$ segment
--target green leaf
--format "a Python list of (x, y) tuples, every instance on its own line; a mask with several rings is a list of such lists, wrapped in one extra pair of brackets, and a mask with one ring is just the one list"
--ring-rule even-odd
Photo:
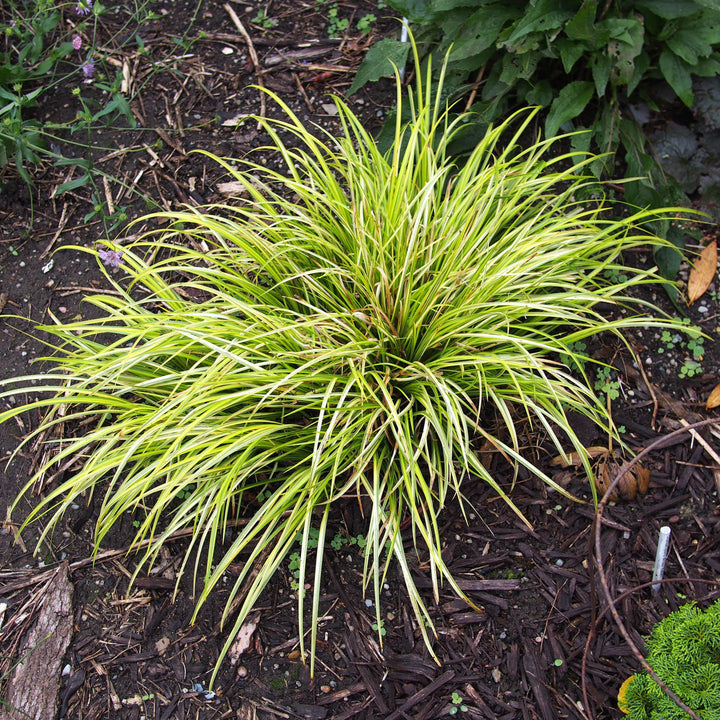
[(535, 105), (545, 107), (550, 105), (554, 96), (554, 91), (549, 81), (545, 80), (541, 80), (525, 94), (525, 102), (530, 105)]
[(348, 96), (353, 94), (369, 82), (376, 81), (383, 77), (392, 76), (396, 69), (404, 67), (410, 47), (410, 43), (404, 43), (390, 38), (386, 38), (377, 43), (370, 48), (360, 66), (348, 92)]
[(630, 81), (627, 83), (626, 92), (627, 96), (631, 95), (640, 83), (646, 71), (650, 65), (650, 56), (645, 52), (643, 52), (635, 59), (634, 64), (635, 69), (634, 74)]
[(534, 73), (540, 59), (540, 54), (535, 52), (529, 52), (518, 55), (510, 53), (504, 55), (502, 65), (502, 71), (499, 80), (509, 86), (515, 85), (518, 80), (530, 78)]
[(555, 46), (559, 52), (565, 73), (569, 74), (575, 64), (583, 55), (587, 50), (586, 46), (581, 42), (571, 41), (565, 38), (558, 38), (555, 42)]
[(642, 45), (643, 25), (640, 19), (636, 18), (632, 19), (618, 18), (609, 18), (606, 22), (609, 30), (611, 39), (631, 45), (636, 45), (639, 38), (641, 50)]
[(585, 108), (594, 94), (594, 83), (587, 81), (574, 81), (564, 87), (553, 102), (545, 122), (545, 134), (549, 137), (555, 135), (564, 123), (577, 117)]
[(662, 52), (659, 59), (659, 67), (665, 79), (676, 94), (687, 107), (692, 107), (693, 99), (692, 86), (691, 69), (686, 62), (679, 58), (670, 50), (666, 48)]
[(696, 65), (699, 59), (710, 55), (713, 49), (711, 44), (705, 41), (700, 32), (695, 28), (685, 28), (677, 31), (667, 38), (666, 45), (672, 52), (690, 65)]
[(89, 182), (89, 178), (88, 174), (84, 174), (79, 177), (61, 184), (57, 188), (52, 197), (57, 197), (68, 191), (83, 187)]
[[(500, 33), (508, 22), (518, 15), (517, 9), (500, 5), (495, 5), (482, 8), (466, 18), (462, 18), (462, 22), (454, 29), (444, 23), (443, 28), (446, 34), (454, 39), (450, 55), (450, 64), (457, 62), (457, 60), (481, 53), (494, 45)], [(456, 18), (458, 13), (454, 13), (451, 18)]]
[(453, 11), (458, 8), (467, 7), (473, 7), (477, 5), (477, 0), (433, 0), (431, 6), (434, 13), (443, 13)]
[(552, 10), (539, 14), (531, 12), (522, 17), (514, 26), (511, 33), (508, 38), (503, 40), (502, 45), (509, 49), (515, 49), (521, 47), (518, 42), (528, 35), (536, 33), (546, 33), (560, 28), (567, 19), (571, 17), (571, 13), (561, 10)]
[[(663, 19), (674, 19), (689, 16), (695, 14), (698, 10), (698, 5), (703, 3), (693, 0), (636, 0), (635, 5), (636, 9), (640, 12), (645, 13), (649, 12)], [(713, 3), (713, 0), (708, 1)]]
[(572, 40), (588, 40), (592, 39), (595, 33), (594, 23), (597, 10), (597, 0), (585, 0), (577, 13), (565, 26), (564, 31), (568, 38)]
[(390, 0), (389, 4), (396, 10), (400, 12), (412, 24), (425, 24), (434, 17), (433, 4), (430, 0)]
[(702, 58), (694, 68), (694, 74), (699, 77), (713, 77), (720, 74), (720, 54), (715, 54), (714, 56), (707, 58)]
[(606, 88), (610, 75), (611, 63), (609, 55), (604, 53), (595, 53), (592, 57), (590, 65), (594, 83), (598, 97), (602, 97), (605, 93)]

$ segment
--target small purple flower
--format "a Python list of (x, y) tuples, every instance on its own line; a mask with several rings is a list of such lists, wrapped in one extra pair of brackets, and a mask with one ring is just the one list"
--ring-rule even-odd
[(81, 2), (76, 5), (76, 14), (83, 16), (89, 14), (91, 9), (93, 5), (93, 0), (81, 0)]
[(72, 41), (73, 48), (76, 50), (80, 50), (82, 45), (82, 40), (80, 36), (75, 36)]
[(92, 78), (95, 72), (95, 64), (94, 59), (90, 58), (83, 64), (81, 68), (86, 79)]
[(116, 270), (120, 268), (123, 253), (120, 251), (102, 249), (98, 249), (98, 255), (100, 260), (105, 267), (109, 269)]

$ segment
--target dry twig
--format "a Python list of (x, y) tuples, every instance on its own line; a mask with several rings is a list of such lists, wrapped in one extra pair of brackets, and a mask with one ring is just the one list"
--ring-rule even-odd
[(224, 3), (224, 7), (238, 30), (245, 39), (252, 62), (256, 73), (258, 86), (261, 88), (260, 97), (260, 117), (266, 117), (266, 99), (264, 90), (265, 88), (264, 81), (260, 70), (260, 66), (253, 42), (250, 36), (232, 7), (228, 3)]

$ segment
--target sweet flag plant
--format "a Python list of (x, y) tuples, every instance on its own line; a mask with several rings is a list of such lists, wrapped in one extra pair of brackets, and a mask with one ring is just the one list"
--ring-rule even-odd
[[(567, 415), (572, 410), (608, 429), (612, 424), (582, 371), (571, 372), (564, 362), (575, 357), (574, 344), (598, 333), (666, 322), (646, 317), (628, 289), (657, 279), (653, 273), (624, 266), (625, 249), (662, 242), (640, 227), (649, 219), (642, 211), (614, 218), (600, 202), (585, 205), (575, 198), (591, 156), (564, 153), (558, 139), (530, 141), (533, 113), (519, 112), (486, 133), (462, 168), (449, 157), (448, 146), (468, 118), (447, 119), (443, 96), (427, 68), (409, 99), (411, 122), (397, 121), (393, 147), (384, 155), (343, 100), (335, 100), (343, 136), (309, 129), (276, 97), (287, 119), (260, 120), (284, 166), (278, 171), (252, 160), (218, 160), (245, 190), (238, 203), (156, 214), (164, 226), (120, 247), (111, 243), (97, 254), (117, 272), (106, 274), (113, 291), (88, 298), (98, 317), (44, 327), (59, 340), (49, 371), (7, 385), (2, 396), (27, 392), (34, 400), (0, 414), (2, 422), (28, 409), (50, 410), (29, 439), (44, 431), (56, 451), (37, 476), (65, 466), (68, 475), (43, 496), (27, 521), (49, 516), (43, 539), (74, 502), (100, 501), (94, 539), (98, 546), (123, 513), (135, 513), (140, 568), (152, 564), (164, 544), (180, 529), (194, 529), (184, 555), (187, 568), (203, 579), (199, 608), (232, 566), (240, 567), (225, 607), (238, 607), (223, 655), (274, 573), (300, 537), (298, 615), (300, 644), (305, 641), (304, 608), (311, 606), (310, 657), (315, 657), (326, 535), (336, 501), (347, 496), (366, 498), (364, 584), (373, 597), (378, 629), (381, 625), (380, 589), (387, 572), (402, 576), (422, 636), (431, 649), (433, 625), (414, 578), (413, 549), (424, 560), (436, 597), (443, 582), (463, 596), (443, 560), (439, 517), (449, 498), (461, 498), (464, 483), (487, 483), (517, 512), (511, 498), (512, 469), (523, 467), (559, 492), (566, 492), (520, 450), (519, 426), (543, 434), (559, 453), (578, 452), (589, 474), (591, 465)], [(504, 456), (499, 477), (480, 462), (481, 444)], [(80, 428), (75, 436), (52, 436), (59, 423)], [(239, 527), (228, 541), (225, 528), (234, 520)], [(612, 305), (631, 309), (607, 319)], [(309, 552), (310, 534), (317, 538), (317, 550)]]

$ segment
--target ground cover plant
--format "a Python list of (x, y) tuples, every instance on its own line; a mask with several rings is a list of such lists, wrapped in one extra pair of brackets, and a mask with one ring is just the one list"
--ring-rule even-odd
[[(484, 481), (515, 510), (510, 493), (480, 459), (481, 444), (567, 495), (520, 447), (518, 426), (544, 433), (557, 453), (576, 452), (591, 475), (590, 461), (568, 413), (580, 413), (612, 434), (607, 405), (597, 400), (585, 372), (571, 373), (561, 358), (574, 358), (577, 344), (600, 332), (673, 323), (629, 313), (610, 320), (598, 305), (633, 305), (627, 289), (657, 280), (653, 272), (625, 267), (621, 252), (640, 243), (663, 244), (643, 229), (647, 212), (609, 219), (601, 202), (586, 206), (577, 199), (593, 156), (552, 153), (554, 139), (519, 146), (534, 116), (526, 111), (489, 130), (461, 169), (450, 158), (448, 147), (467, 119), (449, 120), (429, 66), (410, 100), (411, 123), (397, 122), (392, 149), (385, 155), (342, 100), (336, 101), (344, 136), (315, 138), (278, 98), (288, 120), (259, 120), (286, 164), (279, 172), (252, 160), (218, 160), (244, 188), (246, 199), (237, 206), (215, 206), (155, 215), (165, 226), (124, 245), (107, 245), (96, 252), (101, 263), (121, 274), (107, 274), (114, 291), (89, 298), (101, 316), (45, 327), (60, 343), (57, 369), (6, 384), (2, 397), (51, 393), (0, 414), (0, 423), (29, 409), (50, 409), (47, 419), (27, 440), (67, 422), (81, 422), (87, 432), (65, 440), (51, 439), (58, 452), (33, 479), (80, 463), (81, 467), (47, 493), (27, 521), (51, 515), (43, 538), (71, 504), (103, 495), (94, 538), (98, 546), (114, 523), (129, 511), (137, 517), (136, 545), (149, 540), (137, 569), (152, 562), (176, 529), (195, 528), (184, 559), (190, 571), (204, 580), (201, 605), (235, 562), (243, 562), (226, 607), (244, 590), (233, 631), (240, 627), (276, 569), (301, 539), (297, 575), (301, 647), (304, 605), (312, 606), (310, 656), (315, 657), (324, 550), (332, 506), (344, 496), (370, 498), (364, 535), (364, 582), (374, 596), (377, 628), (382, 639), (380, 589), (393, 562), (405, 582), (420, 632), (431, 649), (432, 621), (414, 581), (415, 551), (427, 564), (436, 595), (442, 582), (463, 594), (444, 564), (438, 517), (449, 496), (462, 496), (462, 483)], [(225, 527), (238, 519), (235, 538), (225, 542)]]
[[(647, 642), (647, 661), (659, 678), (692, 710), (703, 718), (717, 717), (720, 712), (720, 601), (717, 601), (703, 612), (693, 603), (688, 603), (669, 615), (655, 626)], [(674, 702), (654, 679), (645, 670), (632, 676), (624, 685), (619, 696), (619, 706), (627, 715), (628, 720), (668, 720), (686, 718), (688, 714)]]
[[(668, 91), (689, 108), (693, 108), (696, 81), (715, 78), (720, 72), (720, 8), (711, 0), (677, 0), (669, 2), (649, 2), (645, 0), (533, 0), (390, 0), (389, 5), (405, 15), (427, 54), (440, 58), (449, 52), (449, 77), (444, 86), (451, 96), (462, 99), (478, 116), (469, 141), (490, 122), (495, 122), (520, 105), (542, 106), (545, 134), (549, 135), (568, 130), (586, 130), (572, 138), (572, 146), (600, 153), (589, 167), (597, 178), (616, 178), (620, 167), (632, 181), (621, 186), (625, 201), (640, 207), (678, 204), (688, 183), (685, 170), (678, 171), (683, 177), (673, 178), (678, 162), (663, 169), (644, 131), (652, 112), (668, 105)], [(350, 91), (391, 71), (392, 64), (403, 64), (408, 45), (387, 38), (370, 51)], [(662, 252), (657, 259), (666, 277), (675, 277), (680, 261), (679, 253)], [(668, 237), (681, 248), (685, 235), (668, 227)], [(704, 168), (706, 185), (716, 182), (714, 170)], [(457, 152), (466, 150), (467, 144), (457, 143)], [(694, 188), (701, 182), (696, 173)], [(678, 161), (687, 168), (687, 158)], [(713, 114), (717, 116), (717, 98)]]

